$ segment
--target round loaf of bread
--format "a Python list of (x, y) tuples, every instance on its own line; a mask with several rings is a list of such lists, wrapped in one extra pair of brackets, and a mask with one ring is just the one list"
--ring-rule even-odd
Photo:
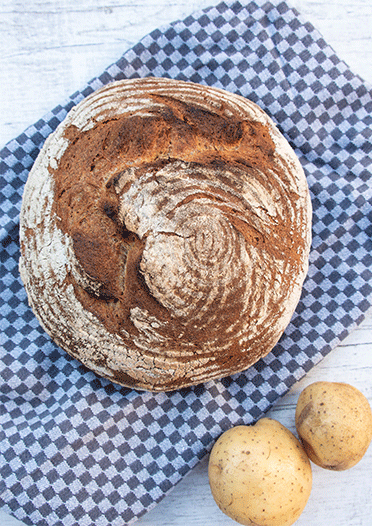
[(268, 116), (257, 105), (242, 97), (222, 90), (186, 82), (155, 78), (117, 81), (95, 92), (72, 109), (64, 121), (47, 140), (30, 173), (23, 196), (20, 233), (21, 249), (20, 270), (31, 307), (45, 330), (59, 346), (94, 372), (121, 385), (143, 390), (167, 391), (197, 384), (243, 371), (272, 350), (288, 324), (298, 302), (307, 270), (311, 238), (311, 203), (304, 173), (294, 152)]

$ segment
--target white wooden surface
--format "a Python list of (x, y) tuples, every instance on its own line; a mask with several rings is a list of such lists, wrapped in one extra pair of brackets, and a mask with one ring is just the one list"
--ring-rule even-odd
[[(28, 0), (0, 0), (0, 147), (54, 107), (121, 56), (124, 51), (153, 29), (211, 4), (212, 0)], [(362, 461), (350, 470), (338, 473), (329, 471), (313, 466), (313, 489), (308, 503), (296, 526), (372, 526), (372, 445)], [(346, 61), (353, 71), (372, 84), (372, 0), (290, 0), (303, 17), (314, 24), (340, 57)], [(320, 380), (345, 381), (357, 386), (372, 402), (372, 311), (364, 323), (290, 391), (269, 414), (294, 431), (294, 411), (299, 392), (312, 381)], [(140, 526), (227, 526), (237, 524), (222, 514), (213, 501), (209, 490), (206, 458), (159, 504), (136, 523)], [(21, 526), (19, 522), (0, 510), (0, 526)]]

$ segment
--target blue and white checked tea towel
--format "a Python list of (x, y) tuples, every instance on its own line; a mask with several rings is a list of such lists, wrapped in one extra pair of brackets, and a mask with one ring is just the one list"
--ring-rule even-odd
[[(1, 214), (0, 393), (0, 501), (4, 510), (27, 524), (43, 526), (120, 526), (134, 521), (157, 502), (207, 453), (217, 436), (232, 425), (253, 422), (336, 345), (362, 320), (372, 301), (372, 90), (339, 59), (316, 30), (284, 2), (257, 0), (228, 0), (151, 33), (97, 78), (5, 146), (0, 153)], [(45, 139), (63, 119), (70, 108), (94, 90), (114, 80), (152, 75), (187, 80), (222, 88), (250, 98), (270, 114), (299, 156), (309, 183), (313, 207), (313, 240), (309, 272), (298, 308), (282, 339), (271, 353), (244, 374), (167, 394), (142, 393), (122, 388), (96, 376), (59, 349), (42, 330), (28, 306), (18, 270), (19, 246), (19, 214), (24, 181)]]

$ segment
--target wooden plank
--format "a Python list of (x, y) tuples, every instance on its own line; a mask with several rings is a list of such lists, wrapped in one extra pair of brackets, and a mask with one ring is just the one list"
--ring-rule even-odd
[[(172, 0), (61, 0), (57, 2), (45, 0), (0, 0), (0, 145), (14, 137), (112, 63), (141, 38), (159, 26), (184, 17), (197, 9), (210, 6), (211, 0)], [(296, 525), (301, 526), (370, 526), (372, 513), (372, 447), (361, 462), (349, 471), (340, 473), (329, 472), (315, 466), (313, 489), (308, 505)], [(353, 71), (372, 84), (372, 5), (370, 0), (290, 0), (291, 4), (299, 10), (304, 19), (312, 23)], [(350, 382), (361, 390), (372, 401), (372, 313), (366, 321), (276, 404), (269, 414), (294, 431), (294, 409), (300, 391), (311, 382), (320, 379)], [(206, 457), (161, 503), (137, 522), (138, 526), (226, 526), (236, 524), (220, 512), (209, 493)], [(0, 525), (5, 526), (20, 526), (20, 522), (0, 511)]]

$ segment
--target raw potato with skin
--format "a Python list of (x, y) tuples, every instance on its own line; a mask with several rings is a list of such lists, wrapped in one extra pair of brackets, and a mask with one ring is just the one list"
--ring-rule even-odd
[(253, 426), (237, 426), (222, 434), (212, 449), (209, 461), (209, 480), (212, 494), (219, 508), (228, 516), (243, 525), (264, 526), (290, 526), (299, 518), (308, 500), (312, 486), (312, 474), (310, 462), (301, 444), (290, 431), (277, 421), (267, 418), (262, 418)]
[(349, 384), (323, 381), (314, 383), (305, 388), (299, 396), (296, 409), (296, 428), (309, 458), (316, 464), (324, 468), (337, 471), (349, 469), (359, 462), (367, 451), (372, 438), (372, 412), (368, 400), (359, 390)]

